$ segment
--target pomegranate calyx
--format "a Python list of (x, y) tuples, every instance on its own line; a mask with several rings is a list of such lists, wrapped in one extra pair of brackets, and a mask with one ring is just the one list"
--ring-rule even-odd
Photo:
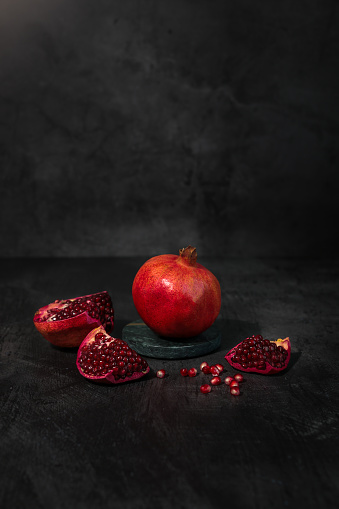
[(189, 265), (194, 266), (196, 265), (197, 261), (197, 252), (196, 248), (189, 245), (185, 248), (180, 249), (179, 252), (180, 257), (180, 261), (183, 261)]

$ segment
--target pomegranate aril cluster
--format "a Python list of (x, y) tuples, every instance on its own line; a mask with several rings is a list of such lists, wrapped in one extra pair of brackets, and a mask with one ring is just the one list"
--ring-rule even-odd
[(101, 321), (107, 331), (109, 332), (111, 328), (111, 320), (114, 314), (111, 298), (107, 292), (102, 292), (104, 293), (95, 294), (91, 296), (81, 297), (77, 299), (69, 299), (62, 301), (56, 301), (54, 302), (60, 306), (58, 307), (48, 309), (47, 313), (44, 319), (54, 321), (64, 320), (76, 316), (85, 311), (93, 318)]
[(232, 357), (232, 361), (241, 365), (242, 368), (245, 369), (254, 367), (259, 370), (266, 370), (266, 363), (270, 364), (272, 367), (279, 368), (283, 367), (286, 361), (288, 355), (285, 349), (281, 346), (277, 346), (276, 343), (263, 338), (261, 335), (254, 335), (248, 338), (247, 338), (235, 348), (234, 353)]
[(138, 355), (136, 351), (132, 350), (125, 341), (108, 336), (100, 332), (95, 335), (95, 339), (83, 347), (81, 353), (79, 360), (79, 364), (83, 372), (87, 375), (97, 377), (104, 376), (108, 373), (112, 373), (116, 379), (123, 379), (132, 376), (133, 373), (143, 371), (148, 367), (147, 362)]

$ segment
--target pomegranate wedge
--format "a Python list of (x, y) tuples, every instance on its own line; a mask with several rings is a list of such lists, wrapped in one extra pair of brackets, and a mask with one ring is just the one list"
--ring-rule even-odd
[(76, 364), (78, 369), (82, 376), (92, 381), (114, 384), (135, 380), (140, 378), (148, 373), (150, 369), (146, 361), (139, 356), (137, 352), (131, 349), (126, 342), (120, 339), (112, 337), (106, 333), (104, 328), (101, 326), (89, 332), (81, 344), (78, 351)]
[(234, 347), (226, 354), (225, 358), (233, 368), (243, 371), (265, 374), (272, 374), (285, 370), (290, 360), (291, 350), (290, 341), (288, 337), (274, 341), (270, 341), (264, 338), (260, 335), (254, 335), (246, 339)]
[(114, 323), (114, 312), (111, 298), (106, 290), (102, 292), (66, 300), (58, 300), (41, 308), (35, 313), (33, 321), (36, 328), (41, 333), (43, 337), (53, 344), (60, 347), (75, 347), (79, 346), (88, 333), (93, 329), (102, 325), (108, 333), (113, 329)]

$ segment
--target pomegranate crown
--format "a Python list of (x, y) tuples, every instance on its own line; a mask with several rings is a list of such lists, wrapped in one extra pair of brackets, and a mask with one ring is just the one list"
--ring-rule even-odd
[(180, 249), (179, 252), (180, 257), (184, 260), (191, 265), (193, 265), (196, 263), (197, 257), (197, 253), (196, 248), (189, 245), (185, 248)]

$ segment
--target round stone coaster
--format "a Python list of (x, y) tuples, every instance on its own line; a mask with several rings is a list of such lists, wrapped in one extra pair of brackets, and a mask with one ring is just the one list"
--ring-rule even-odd
[(220, 346), (221, 340), (221, 333), (215, 324), (202, 333), (194, 337), (185, 339), (177, 338), (168, 338), (160, 337), (149, 328), (144, 322), (138, 320), (128, 324), (123, 328), (122, 335), (122, 339), (128, 343), (131, 348), (135, 350), (141, 355), (149, 357), (167, 359), (181, 359), (194, 357), (209, 353), (215, 350)]

